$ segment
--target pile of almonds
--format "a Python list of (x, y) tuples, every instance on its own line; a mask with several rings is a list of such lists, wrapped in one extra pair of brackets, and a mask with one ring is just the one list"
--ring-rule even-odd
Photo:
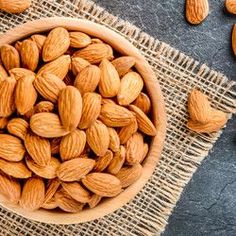
[(67, 212), (77, 212), (88, 206), (93, 209), (103, 198), (116, 196), (129, 186), (139, 179), (142, 173), (142, 163), (149, 150), (149, 140), (147, 136), (156, 136), (156, 128), (148, 117), (150, 115), (151, 103), (149, 98), (145, 93), (143, 80), (139, 73), (134, 70), (135, 59), (129, 56), (113, 57), (119, 53), (113, 51), (112, 47), (98, 39), (81, 32), (69, 32), (61, 26), (52, 30), (47, 34), (37, 34), (11, 45), (3, 45), (0, 49), (1, 62), (0, 69), (0, 170), (0, 193), (8, 200), (28, 210), (35, 210), (39, 208), (52, 209), (59, 208)]

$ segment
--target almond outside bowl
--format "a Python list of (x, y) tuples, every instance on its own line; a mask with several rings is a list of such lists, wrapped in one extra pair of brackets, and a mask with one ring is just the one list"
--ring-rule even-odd
[(91, 36), (98, 38), (109, 44), (122, 55), (128, 55), (134, 57), (136, 60), (136, 68), (143, 78), (152, 103), (152, 119), (157, 129), (157, 136), (152, 139), (150, 150), (143, 165), (143, 173), (139, 180), (129, 187), (115, 198), (107, 199), (93, 209), (86, 209), (78, 213), (65, 213), (57, 211), (50, 211), (41, 209), (33, 212), (27, 211), (18, 206), (10, 204), (5, 200), (1, 198), (0, 200), (0, 204), (9, 210), (29, 219), (45, 223), (60, 224), (70, 224), (81, 223), (97, 219), (113, 212), (117, 210), (134, 198), (136, 194), (140, 191), (147, 182), (153, 173), (158, 162), (163, 148), (166, 130), (166, 118), (165, 105), (160, 86), (151, 68), (145, 59), (137, 49), (122, 36), (106, 27), (86, 20), (71, 18), (65, 18), (55, 17), (53, 18), (45, 18), (26, 23), (15, 28), (2, 35), (0, 39), (0, 47), (4, 44), (10, 44), (16, 41), (24, 38), (35, 33), (44, 32), (56, 27), (61, 26), (66, 28), (69, 30), (81, 31), (90, 35)]

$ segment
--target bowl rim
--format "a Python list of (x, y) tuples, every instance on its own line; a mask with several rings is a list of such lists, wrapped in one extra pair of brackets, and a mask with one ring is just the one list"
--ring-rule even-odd
[(55, 212), (41, 209), (31, 212), (25, 210), (18, 206), (8, 203), (2, 196), (0, 199), (0, 204), (9, 210), (28, 219), (45, 223), (58, 224), (68, 224), (83, 223), (100, 218), (117, 210), (133, 199), (148, 181), (152, 175), (159, 160), (164, 144), (167, 122), (164, 99), (161, 90), (159, 83), (153, 71), (147, 61), (141, 54), (139, 50), (132, 45), (129, 41), (119, 34), (105, 26), (87, 20), (67, 17), (52, 17), (48, 18), (42, 18), (38, 20), (30, 21), (24, 24), (18, 26), (8, 31), (0, 37), (0, 46), (4, 44), (9, 44), (33, 34), (46, 31), (59, 26), (67, 28), (69, 30), (81, 31), (94, 37), (99, 38), (110, 45), (119, 52), (124, 55), (129, 55), (135, 57), (136, 63), (135, 67), (142, 76), (152, 103), (155, 104), (152, 111), (153, 121), (157, 129), (157, 135), (152, 140), (150, 151), (143, 165), (143, 172), (141, 177), (132, 185), (127, 188), (120, 194), (116, 197), (105, 201), (93, 209), (87, 209), (78, 213), (69, 213)]

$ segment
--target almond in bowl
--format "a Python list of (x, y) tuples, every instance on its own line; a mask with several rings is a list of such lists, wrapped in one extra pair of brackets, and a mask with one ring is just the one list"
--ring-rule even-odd
[(120, 208), (137, 194), (152, 175), (161, 153), (165, 136), (166, 126), (165, 106), (160, 88), (153, 72), (148, 64), (138, 51), (126, 40), (114, 32), (104, 27), (88, 21), (68, 18), (49, 18), (27, 23), (8, 32), (0, 39), (0, 54), (2, 63), (0, 69), (0, 113), (2, 121), (0, 140), (0, 183), (1, 204), (7, 208), (25, 217), (47, 223), (66, 224), (84, 222), (99, 218)]

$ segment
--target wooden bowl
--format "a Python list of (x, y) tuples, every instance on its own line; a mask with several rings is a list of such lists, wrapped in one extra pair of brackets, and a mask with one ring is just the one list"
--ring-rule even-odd
[(27, 218), (41, 222), (59, 224), (70, 224), (86, 222), (97, 219), (115, 211), (134, 198), (135, 195), (140, 191), (151, 176), (161, 155), (162, 150), (165, 137), (166, 127), (166, 114), (164, 101), (160, 87), (154, 73), (145, 59), (136, 48), (123, 37), (111, 30), (98, 24), (85, 20), (69, 18), (63, 18), (56, 17), (37, 20), (21, 25), (5, 33), (0, 39), (0, 46), (7, 43), (9, 44), (33, 34), (46, 31), (59, 26), (62, 26), (70, 30), (82, 31), (92, 36), (100, 39), (109, 44), (116, 50), (123, 55), (128, 55), (133, 56), (136, 60), (136, 68), (143, 78), (152, 103), (152, 119), (157, 129), (157, 136), (152, 139), (151, 147), (149, 153), (144, 162), (142, 175), (139, 180), (129, 187), (115, 198), (108, 199), (104, 201), (99, 205), (93, 209), (87, 209), (81, 212), (73, 214), (56, 211), (50, 211), (41, 209), (33, 212), (27, 211), (18, 206), (10, 204), (1, 198), (0, 200), (0, 204), (7, 209)]

